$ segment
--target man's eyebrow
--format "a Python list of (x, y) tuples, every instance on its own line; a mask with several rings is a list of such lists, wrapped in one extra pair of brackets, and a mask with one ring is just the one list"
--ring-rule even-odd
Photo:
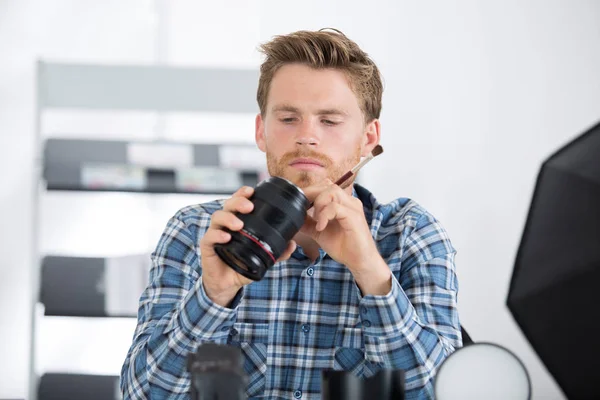
[(281, 104), (273, 107), (272, 112), (293, 112), (298, 113), (299, 111), (300, 110), (296, 107), (286, 104)]
[(327, 109), (322, 109), (317, 111), (317, 115), (334, 115), (347, 116), (348, 114), (347, 112), (341, 109), (334, 108), (331, 108)]
[[(316, 115), (338, 115), (345, 116), (350, 115), (346, 111), (336, 108), (329, 108), (317, 110)], [(298, 113), (300, 112), (298, 108), (287, 104), (280, 104), (282, 105), (277, 105), (273, 107), (272, 112), (289, 112)]]

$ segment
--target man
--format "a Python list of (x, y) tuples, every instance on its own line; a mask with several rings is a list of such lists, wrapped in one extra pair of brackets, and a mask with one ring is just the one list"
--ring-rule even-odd
[(239, 230), (243, 224), (233, 213), (250, 213), (252, 188), (243, 187), (229, 199), (183, 208), (170, 220), (152, 256), (150, 284), (141, 297), (138, 327), (122, 370), (121, 388), (125, 399), (152, 398), (187, 399), (191, 380), (185, 365), (186, 355), (207, 341), (241, 347), (248, 379), (247, 396), (274, 399), (320, 399), (320, 382), (322, 369), (346, 370), (360, 377), (370, 377), (381, 369), (403, 369), (406, 373), (407, 398), (433, 398), (432, 380), (440, 363), (462, 343), (456, 304), (458, 286), (454, 262), (455, 251), (439, 222), (413, 201), (401, 198), (389, 204), (381, 204), (364, 188), (356, 184), (344, 189), (332, 184), (379, 144), (382, 83), (377, 66), (356, 44), (341, 33), (321, 30), (316, 32), (303, 31), (277, 37), (260, 48), (267, 57), (261, 67), (257, 98), (260, 110), (255, 123), (256, 144), (266, 155), (269, 174), (286, 178), (301, 187), (314, 204), (303, 227), (262, 281), (252, 282), (225, 265), (214, 252), (213, 245), (231, 240), (224, 228)]

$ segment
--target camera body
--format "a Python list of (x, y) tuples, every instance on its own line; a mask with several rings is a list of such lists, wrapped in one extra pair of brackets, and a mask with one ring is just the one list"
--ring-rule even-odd
[[(189, 353), (187, 361), (187, 368), (191, 376), (191, 387), (190, 392), (192, 400), (242, 400), (246, 399), (245, 391), (247, 383), (247, 376), (243, 368), (243, 357), (240, 349), (229, 345), (222, 345), (211, 343), (206, 343), (199, 346), (196, 353)], [(365, 379), (358, 378), (348, 371), (323, 370), (321, 374), (322, 400), (369, 400), (373, 399), (384, 400), (403, 400), (405, 396), (405, 376), (403, 370), (381, 370), (372, 377)]]
[(373, 399), (386, 400), (405, 400), (405, 375), (403, 370), (388, 370), (384, 369), (379, 371), (373, 376), (366, 379), (362, 379), (357, 377), (348, 371), (323, 370), (321, 376), (322, 400), (369, 400)]
[(191, 376), (191, 387), (190, 392), (192, 400), (222, 400), (220, 399), (242, 400), (246, 399), (245, 391), (247, 382), (247, 377), (243, 368), (243, 357), (240, 349), (232, 346), (215, 344), (216, 343), (205, 343), (200, 346), (195, 353), (189, 353), (187, 360), (187, 369)]

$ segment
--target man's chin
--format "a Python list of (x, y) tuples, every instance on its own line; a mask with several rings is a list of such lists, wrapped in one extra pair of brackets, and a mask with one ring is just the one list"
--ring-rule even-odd
[(310, 172), (300, 171), (302, 172), (289, 173), (285, 173), (278, 176), (286, 179), (290, 181), (300, 188), (304, 188), (310, 186), (323, 182), (328, 178), (319, 174), (315, 174)]

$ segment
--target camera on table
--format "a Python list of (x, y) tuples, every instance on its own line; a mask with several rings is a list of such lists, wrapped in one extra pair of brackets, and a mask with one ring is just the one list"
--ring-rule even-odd
[[(237, 347), (207, 343), (198, 347), (197, 352), (188, 355), (187, 369), (191, 374), (191, 400), (241, 400), (246, 399), (245, 391), (247, 383), (247, 377), (243, 367), (243, 358), (241, 350)], [(362, 379), (358, 378), (348, 371), (323, 370), (322, 375), (322, 400), (368, 400), (372, 399), (385, 400), (389, 399), (404, 400), (404, 372), (400, 370), (382, 370), (369, 379)]]
[(215, 344), (216, 343), (205, 343), (198, 347), (196, 353), (189, 353), (187, 360), (187, 369), (191, 376), (191, 387), (190, 392), (192, 400), (242, 400), (246, 399), (245, 391), (247, 382), (247, 377), (243, 368), (243, 357), (240, 349), (232, 346)]

